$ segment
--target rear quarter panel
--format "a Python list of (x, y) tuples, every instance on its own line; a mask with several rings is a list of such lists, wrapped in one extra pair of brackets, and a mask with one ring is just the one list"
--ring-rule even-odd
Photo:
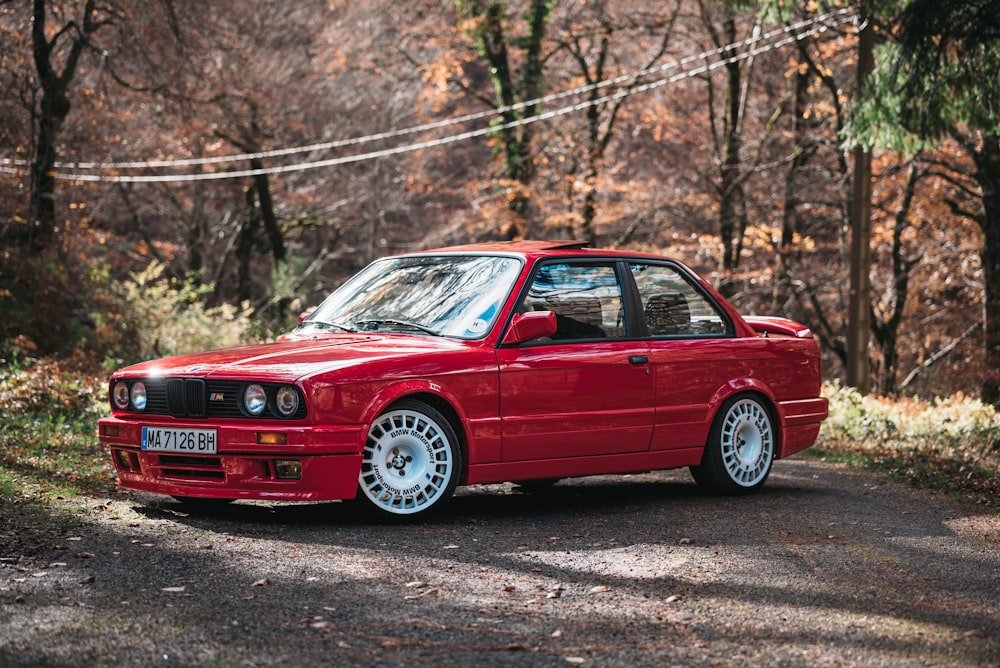
[[(656, 419), (652, 449), (704, 447), (714, 418), (724, 400), (737, 393), (751, 391), (761, 394), (773, 405), (780, 432), (785, 433), (785, 403), (818, 398), (820, 389), (819, 354), (815, 341), (810, 338), (777, 337), (771, 338), (752, 336), (739, 338), (678, 340), (653, 343), (653, 358), (656, 368)], [(781, 452), (784, 457), (785, 449), (782, 445)]]

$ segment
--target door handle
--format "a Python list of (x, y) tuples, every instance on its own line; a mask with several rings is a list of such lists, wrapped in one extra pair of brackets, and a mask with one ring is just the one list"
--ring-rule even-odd
[(633, 355), (629, 357), (629, 363), (635, 366), (639, 366), (648, 364), (648, 357), (644, 355)]

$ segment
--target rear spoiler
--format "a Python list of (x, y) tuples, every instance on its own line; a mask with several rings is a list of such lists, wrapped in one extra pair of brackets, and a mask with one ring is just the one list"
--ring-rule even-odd
[(745, 316), (744, 320), (753, 328), (755, 332), (765, 337), (776, 336), (782, 336), (798, 338), (812, 338), (812, 333), (809, 328), (799, 323), (789, 319), (777, 317), (763, 316)]

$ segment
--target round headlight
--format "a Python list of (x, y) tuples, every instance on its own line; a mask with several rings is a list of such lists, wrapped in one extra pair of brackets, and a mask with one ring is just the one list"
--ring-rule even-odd
[(250, 415), (255, 416), (260, 415), (265, 409), (267, 402), (267, 398), (264, 388), (258, 384), (252, 384), (247, 386), (244, 392), (244, 405), (246, 410)]
[(123, 381), (117, 381), (112, 388), (112, 402), (115, 409), (123, 411), (128, 409), (129, 405), (129, 389), (127, 383)]
[(285, 385), (279, 388), (276, 394), (276, 408), (279, 414), (283, 417), (290, 417), (297, 411), (299, 404), (299, 396), (294, 387)]
[(147, 404), (147, 395), (145, 386), (143, 382), (135, 382), (131, 388), (130, 395), (132, 407), (137, 411), (144, 411)]

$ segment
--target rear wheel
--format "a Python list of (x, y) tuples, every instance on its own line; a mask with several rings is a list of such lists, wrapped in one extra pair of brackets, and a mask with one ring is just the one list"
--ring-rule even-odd
[(364, 449), (357, 498), (380, 518), (401, 520), (421, 516), (442, 506), (453, 493), (459, 478), (461, 467), (461, 450), (457, 436), (449, 421), (436, 409), (422, 401), (407, 399), (395, 404), (377, 418), (371, 426)]
[(713, 424), (701, 464), (690, 469), (697, 483), (710, 492), (720, 494), (740, 494), (749, 492), (762, 486), (768, 477), (773, 462), (775, 449), (775, 432), (773, 428), (771, 415), (766, 406), (756, 396), (743, 394), (733, 397), (724, 402)]

